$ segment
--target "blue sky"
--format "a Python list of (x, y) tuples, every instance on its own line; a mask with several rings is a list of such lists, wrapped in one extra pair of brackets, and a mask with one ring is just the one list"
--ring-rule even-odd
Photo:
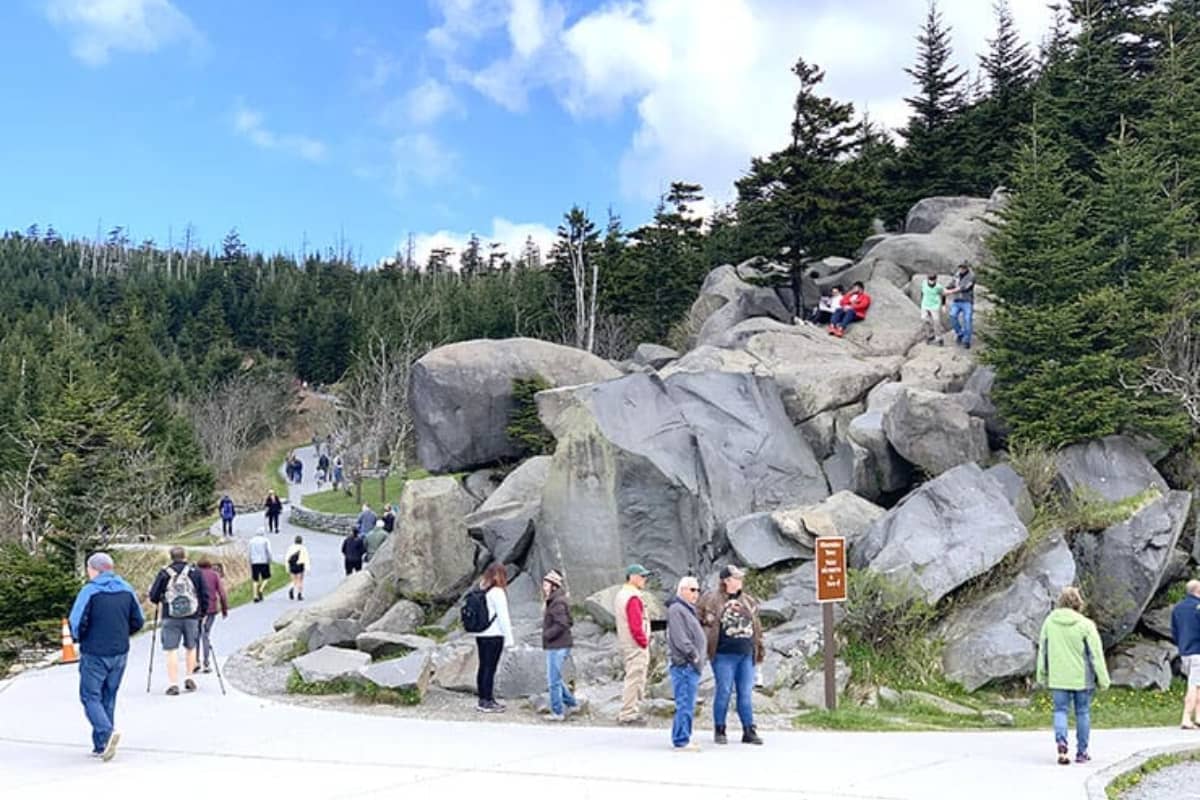
[[(422, 252), (435, 245), (457, 245), (472, 231), (515, 249), (530, 233), (544, 242), (571, 203), (583, 204), (601, 221), (610, 205), (632, 226), (646, 220), (657, 196), (674, 178), (701, 181), (719, 202), (751, 157), (783, 145), (793, 84), (788, 69), (798, 54), (825, 67), (829, 91), (895, 126), (902, 122), (913, 35), (925, 12), (925, 0), (398, 0), (383, 2), (183, 0), (15, 0), (6, 4), (0, 32), (0, 100), (6, 112), (0, 130), (0, 230), (52, 223), (65, 235), (92, 236), (97, 226), (127, 225), (135, 239), (178, 240), (189, 221), (204, 244), (214, 244), (235, 225), (251, 248), (291, 251), (332, 245), (342, 234), (367, 263), (392, 254), (412, 232)], [(970, 66), (992, 29), (991, 0), (943, 2), (961, 60)], [(1048, 18), (1040, 0), (1010, 0), (1024, 34), (1036, 41)]]

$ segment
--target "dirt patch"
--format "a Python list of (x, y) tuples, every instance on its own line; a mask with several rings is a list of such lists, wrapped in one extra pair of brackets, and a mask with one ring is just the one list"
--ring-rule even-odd
[(275, 464), (279, 463), (283, 454), (295, 447), (310, 444), (315, 431), (324, 431), (325, 423), (323, 418), (331, 408), (331, 404), (327, 399), (309, 392), (301, 393), (300, 402), (283, 432), (278, 436), (260, 443), (247, 453), (239, 462), (232, 479), (218, 488), (220, 492), (229, 494), (238, 505), (259, 506), (270, 489), (279, 490), (279, 482), (273, 477)]

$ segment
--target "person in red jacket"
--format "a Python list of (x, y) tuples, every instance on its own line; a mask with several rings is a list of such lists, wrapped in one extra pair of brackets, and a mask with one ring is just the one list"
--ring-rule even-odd
[(211, 643), (210, 638), (212, 628), (218, 611), (225, 619), (228, 615), (228, 600), (222, 577), (207, 556), (201, 556), (197, 563), (201, 578), (204, 583), (208, 600), (207, 608), (200, 621), (200, 646), (202, 664), (197, 664), (196, 671), (210, 672)]
[(834, 312), (828, 330), (829, 334), (839, 337), (843, 336), (847, 327), (851, 324), (865, 319), (871, 303), (871, 298), (865, 291), (864, 285), (860, 282), (856, 282), (852, 286), (850, 291), (841, 299), (841, 308)]

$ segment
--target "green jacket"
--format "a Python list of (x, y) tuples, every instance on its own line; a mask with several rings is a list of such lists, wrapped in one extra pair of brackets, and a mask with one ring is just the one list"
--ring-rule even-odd
[(1060, 608), (1051, 612), (1043, 624), (1039, 638), (1036, 674), (1036, 681), (1047, 688), (1065, 690), (1108, 689), (1110, 681), (1103, 653), (1103, 646), (1095, 624), (1088, 618), (1070, 608)]

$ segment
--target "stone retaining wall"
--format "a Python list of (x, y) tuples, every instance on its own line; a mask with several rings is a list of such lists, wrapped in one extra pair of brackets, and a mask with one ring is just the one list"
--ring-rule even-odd
[(287, 521), (297, 526), (320, 532), (344, 535), (352, 528), (357, 519), (357, 515), (329, 514), (314, 511), (293, 505), (289, 508)]

